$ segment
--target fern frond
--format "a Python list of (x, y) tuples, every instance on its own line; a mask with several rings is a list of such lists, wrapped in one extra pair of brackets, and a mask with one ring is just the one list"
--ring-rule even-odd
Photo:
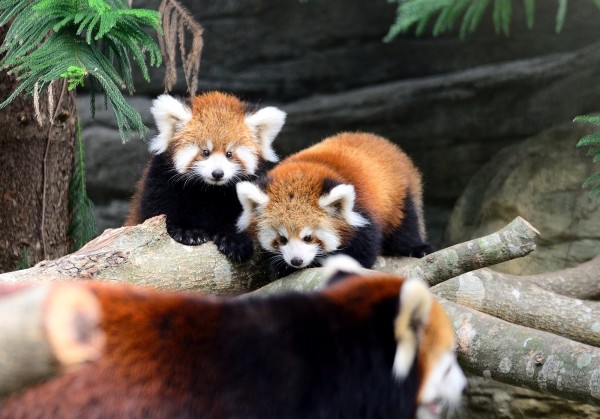
[(71, 220), (67, 233), (72, 243), (75, 251), (79, 249), (93, 238), (96, 234), (96, 226), (92, 211), (93, 204), (87, 195), (85, 180), (84, 153), (79, 121), (77, 121), (76, 136), (76, 144), (75, 161), (73, 173), (69, 187), (69, 205)]
[[(397, 3), (396, 18), (383, 41), (389, 42), (401, 33), (407, 33), (416, 27), (415, 34), (420, 37), (425, 31), (426, 26), (433, 16), (438, 15), (432, 30), (433, 37), (453, 30), (458, 19), (462, 16), (459, 33), (461, 38), (474, 32), (480, 23), (484, 14), (491, 4), (491, 0), (388, 0), (388, 3)], [(496, 33), (502, 33), (507, 36), (509, 35), (513, 9), (513, 0), (493, 0), (492, 19)], [(557, 33), (561, 31), (564, 25), (567, 10), (568, 0), (558, 0), (555, 29)], [(531, 29), (535, 21), (534, 17), (536, 4), (536, 0), (523, 0), (527, 27)], [(600, 0), (593, 0), (596, 6), (600, 9)]]
[[(577, 144), (577, 147), (583, 147), (587, 146), (591, 148), (587, 152), (587, 156), (594, 156), (592, 161), (594, 164), (600, 162), (600, 133), (594, 133), (582, 137)], [(591, 188), (591, 193), (599, 198), (600, 198), (600, 170), (586, 179), (583, 183), (582, 188)], [(573, 122), (579, 122), (590, 123), (596, 125), (600, 125), (600, 115), (582, 115), (575, 118)]]
[(29, 258), (29, 247), (25, 244), (21, 249), (19, 260), (19, 261), (15, 267), (16, 271), (30, 268), (31, 264)]

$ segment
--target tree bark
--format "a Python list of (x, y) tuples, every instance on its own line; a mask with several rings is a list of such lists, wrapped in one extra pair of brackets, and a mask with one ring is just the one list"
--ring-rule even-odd
[[(138, 226), (109, 230), (77, 252), (54, 261), (44, 261), (30, 269), (0, 275), (0, 283), (16, 284), (62, 280), (94, 279), (109, 282), (151, 286), (167, 290), (185, 290), (216, 294), (242, 293), (268, 284), (255, 292), (261, 294), (271, 294), (289, 290), (310, 290), (323, 285), (322, 268), (306, 269), (270, 283), (268, 269), (258, 259), (242, 264), (231, 263), (210, 243), (199, 246), (183, 246), (173, 241), (166, 232), (163, 217), (155, 217)], [(459, 355), (466, 368), (474, 373), (510, 383), (550, 392), (557, 395), (600, 405), (600, 370), (596, 364), (600, 358), (600, 349), (549, 333), (512, 324), (468, 308), (445, 301), (446, 306), (459, 336)], [(483, 266), (523, 256), (533, 250), (537, 232), (524, 220), (517, 218), (505, 228), (494, 234), (441, 250), (422, 259), (400, 258), (381, 258), (375, 267), (405, 276), (418, 275), (433, 284)], [(548, 304), (559, 301), (563, 319), (589, 319), (579, 325), (566, 326), (571, 337), (578, 337), (579, 327), (594, 330), (595, 303), (573, 301), (565, 296), (539, 293), (534, 284), (545, 282), (539, 277), (525, 277), (532, 281), (507, 278), (507, 284), (494, 284), (494, 280), (505, 280), (506, 275), (494, 273), (484, 286), (497, 286), (492, 296), (507, 315), (523, 310), (536, 327), (546, 327), (535, 315), (540, 308), (524, 308), (514, 302), (516, 289), (522, 303), (525, 298), (539, 299)], [(433, 290), (466, 303), (475, 299), (479, 308), (486, 307), (485, 300), (477, 299), (484, 283), (471, 280), (468, 291), (455, 288), (460, 279), (451, 279), (450, 285), (441, 284), (434, 286)], [(526, 372), (527, 350), (533, 348), (542, 354), (541, 361), (535, 358), (532, 374)], [(582, 267), (592, 283), (593, 263), (600, 264), (600, 257)], [(479, 275), (492, 275), (487, 269), (469, 274), (471, 279)], [(577, 277), (578, 269), (569, 269), (568, 274)], [(563, 277), (559, 272), (551, 275), (554, 279)], [(592, 284), (586, 284), (585, 289), (593, 289)], [(558, 328), (559, 316), (553, 322)]]
[[(44, 261), (32, 268), (0, 275), (0, 282), (13, 283), (65, 280), (92, 279), (111, 282), (120, 282), (169, 290), (186, 290), (221, 295), (251, 291), (263, 286), (285, 289), (289, 283), (294, 290), (303, 287), (311, 289), (321, 282), (321, 270), (317, 268), (299, 271), (283, 279), (270, 284), (270, 272), (257, 251), (253, 260), (242, 264), (229, 261), (219, 252), (214, 244), (208, 243), (198, 246), (184, 246), (171, 239), (166, 232), (163, 216), (158, 216), (136, 226), (108, 230), (78, 251), (54, 261)], [(444, 249), (420, 259), (412, 258), (379, 258), (374, 268), (405, 276), (418, 275), (432, 284), (491, 263), (498, 263), (528, 254), (535, 248), (534, 239), (538, 232), (519, 216), (514, 221), (496, 233)], [(452, 260), (451, 269), (444, 266)], [(263, 292), (269, 292), (267, 287)]]
[(221, 254), (213, 243), (207, 243), (200, 246), (187, 246), (179, 244), (169, 237), (165, 227), (164, 216), (156, 216), (137, 226), (106, 230), (102, 235), (93, 240), (76, 252), (53, 261), (43, 261), (32, 268), (0, 275), (0, 283), (24, 283), (89, 279), (113, 283), (125, 283), (141, 286), (150, 286), (159, 289), (177, 291), (192, 291), (218, 295), (242, 293), (259, 287), (267, 283), (270, 275), (267, 266), (258, 259), (243, 263), (236, 263), (228, 260)]
[(46, 284), (25, 289), (19, 286), (8, 289), (4, 286), (0, 290), (0, 390), (0, 398), (81, 363), (99, 358), (104, 345), (104, 336), (100, 329), (101, 310), (100, 305), (93, 293), (80, 286), (73, 284)]
[[(510, 322), (559, 335), (584, 343), (600, 347), (600, 302), (577, 299), (563, 296), (534, 285), (526, 277), (522, 280), (518, 277), (499, 274), (489, 269), (483, 269), (464, 274), (433, 287), (432, 291), (439, 296), (459, 304)], [(577, 280), (577, 268), (569, 269), (573, 283)], [(600, 275), (595, 281), (600, 288)]]
[[(68, 210), (68, 188), (73, 169), (76, 114), (74, 93), (66, 91), (64, 84), (55, 83), (63, 88), (55, 87), (56, 95), (52, 124), (48, 115), (46, 96), (40, 97), (41, 125), (36, 121), (33, 100), (20, 95), (7, 107), (0, 110), (0, 198), (0, 272), (15, 269), (19, 263), (24, 247), (28, 249), (28, 259), (31, 264), (44, 259), (55, 258), (68, 253), (69, 247), (67, 232), (70, 218)], [(16, 79), (5, 72), (0, 72), (0, 102), (5, 100), (17, 85)], [(4, 38), (8, 26), (2, 26), (0, 30), (0, 44)]]
[(600, 406), (600, 348), (587, 345), (545, 332), (513, 324), (445, 300), (439, 299), (452, 320), (457, 336), (459, 362), (464, 369), (475, 374), (498, 381)]

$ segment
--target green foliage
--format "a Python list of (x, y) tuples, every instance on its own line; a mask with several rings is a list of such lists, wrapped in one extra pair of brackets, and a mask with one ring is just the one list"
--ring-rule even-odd
[[(600, 162), (600, 133), (595, 133), (583, 137), (578, 142), (577, 147), (590, 147), (588, 151), (588, 156), (593, 156), (593, 163), (597, 163)], [(600, 170), (586, 179), (583, 184), (583, 188), (590, 188), (593, 194), (600, 198)], [(588, 115), (583, 115), (575, 118), (573, 122), (579, 122), (590, 123), (596, 125), (600, 125), (600, 116)]]
[(71, 217), (71, 221), (67, 233), (73, 244), (74, 250), (80, 249), (96, 235), (96, 229), (95, 222), (92, 210), (93, 204), (87, 195), (85, 179), (84, 154), (83, 143), (81, 135), (79, 121), (77, 121), (76, 146), (75, 161), (73, 173), (69, 187), (69, 206)]
[[(436, 36), (454, 30), (462, 15), (459, 30), (459, 37), (464, 38), (476, 30), (489, 7), (493, 4), (492, 13), (492, 19), (496, 32), (509, 36), (513, 6), (513, 0), (388, 0), (389, 3), (397, 3), (396, 20), (384, 39), (387, 43), (402, 33), (409, 33), (414, 27), (416, 36), (423, 35), (432, 19), (437, 16), (432, 27), (432, 34)], [(568, 0), (558, 0), (558, 5), (555, 28), (557, 33), (561, 31), (564, 24), (567, 8)], [(528, 29), (534, 26), (534, 15), (536, 4), (535, 0), (522, 0)], [(596, 4), (600, 9), (600, 0), (593, 0)]]
[(29, 247), (25, 245), (21, 248), (21, 252), (19, 261), (15, 268), (16, 271), (20, 270), (27, 269), (32, 266), (31, 265), (29, 259)]
[(160, 32), (160, 20), (158, 12), (144, 9), (130, 9), (123, 0), (0, 0), (0, 26), (12, 22), (0, 50), (4, 57), (0, 62), (0, 69), (16, 75), (20, 85), (0, 106), (4, 107), (22, 92), (28, 95), (46, 88), (50, 82), (63, 78), (67, 79), (70, 90), (83, 83), (84, 79), (89, 77), (92, 95), (101, 90), (113, 109), (122, 139), (125, 141), (135, 128), (142, 136), (146, 129), (139, 114), (124, 100), (121, 90), (134, 91), (131, 57), (149, 82), (148, 61), (151, 66), (160, 66), (162, 59), (158, 45), (143, 29), (148, 26)]

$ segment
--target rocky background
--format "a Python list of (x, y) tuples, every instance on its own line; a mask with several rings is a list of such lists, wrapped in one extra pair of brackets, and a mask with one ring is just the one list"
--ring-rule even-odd
[[(510, 37), (495, 34), (489, 16), (476, 33), (463, 42), (454, 34), (435, 38), (403, 36), (388, 44), (381, 41), (395, 17), (395, 7), (384, 0), (310, 0), (304, 4), (297, 0), (185, 0), (186, 4), (205, 29), (203, 50), (199, 90), (220, 89), (238, 94), (246, 100), (279, 106), (288, 112), (288, 121), (275, 144), (282, 157), (342, 130), (368, 130), (392, 139), (411, 155), (424, 174), (426, 215), (431, 242), (440, 247), (492, 232), (520, 214), (541, 231), (541, 240), (535, 255), (499, 268), (516, 274), (557, 270), (584, 261), (600, 252), (600, 202), (581, 189), (582, 180), (600, 168), (574, 146), (579, 138), (592, 129), (571, 123), (574, 116), (600, 110), (600, 13), (591, 0), (570, 1), (563, 33), (554, 34), (556, 2), (538, 2), (534, 30), (526, 30), (521, 2), (513, 2), (514, 16)], [(78, 107), (86, 147), (87, 185), (95, 206), (98, 230), (122, 225), (132, 191), (148, 156), (145, 142), (136, 138), (122, 144), (111, 115), (99, 109), (92, 121), (88, 96), (80, 93)], [(149, 127), (154, 127), (149, 110), (151, 99), (163, 91), (161, 69), (154, 71), (150, 85), (139, 79), (137, 95), (129, 99)], [(556, 416), (587, 415), (592, 410), (568, 410), (560, 414), (552, 404)], [(495, 409), (495, 417), (522, 417), (517, 411)], [(136, 7), (157, 8), (160, 1), (133, 2)], [(535, 417), (536, 405), (517, 408)], [(174, 94), (186, 95), (182, 76)], [(491, 408), (480, 417), (490, 417)]]

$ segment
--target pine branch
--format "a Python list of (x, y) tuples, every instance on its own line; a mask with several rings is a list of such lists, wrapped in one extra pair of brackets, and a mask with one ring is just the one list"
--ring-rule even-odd
[(0, 0), (0, 24), (12, 22), (0, 50), (4, 56), (0, 63), (0, 69), (8, 69), (10, 74), (16, 74), (19, 85), (6, 101), (0, 104), (0, 108), (5, 106), (20, 93), (37, 96), (55, 80), (66, 78), (71, 89), (83, 84), (86, 78), (95, 79), (90, 84), (104, 93), (108, 103), (112, 106), (122, 139), (125, 141), (134, 129), (142, 136), (146, 130), (139, 115), (123, 98), (121, 90), (134, 91), (130, 57), (137, 64), (145, 78), (150, 80), (147, 65), (158, 66), (163, 62), (158, 44), (143, 29), (148, 26), (160, 32), (160, 18), (156, 11), (141, 9), (130, 9), (122, 0), (43, 0), (39, 1), (15, 0)]

